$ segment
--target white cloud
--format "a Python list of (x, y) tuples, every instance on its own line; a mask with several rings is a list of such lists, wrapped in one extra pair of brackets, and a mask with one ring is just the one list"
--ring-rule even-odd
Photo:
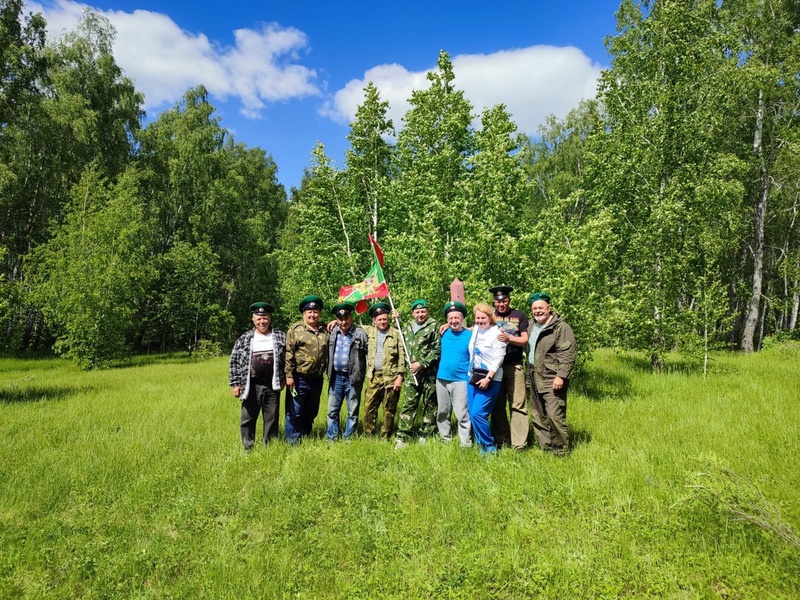
[[(484, 109), (500, 104), (505, 104), (518, 128), (532, 135), (550, 113), (562, 118), (582, 100), (595, 97), (597, 83), (602, 67), (593, 62), (579, 49), (572, 47), (539, 46), (498, 52), (486, 55), (460, 55), (452, 58), (456, 89), (462, 89), (478, 116)], [(371, 81), (377, 86), (382, 100), (390, 101), (389, 116), (399, 130), (401, 119), (410, 107), (408, 103), (412, 91), (427, 88), (426, 72), (410, 72), (398, 64), (376, 66), (366, 72), (363, 78), (351, 80), (326, 103), (321, 110), (322, 114), (342, 123), (352, 122), (358, 105), (363, 102), (363, 88)]]
[[(241, 113), (256, 118), (267, 103), (320, 94), (315, 71), (297, 63), (299, 54), (309, 46), (307, 36), (298, 29), (282, 27), (274, 23), (263, 24), (257, 29), (239, 29), (234, 32), (235, 46), (222, 48), (201, 34), (184, 31), (170, 18), (164, 14), (141, 10), (130, 13), (112, 10), (98, 12), (110, 20), (118, 32), (113, 51), (117, 63), (145, 95), (145, 107), (151, 109), (178, 101), (188, 88), (203, 84), (211, 95), (223, 100), (234, 97), (242, 103)], [(47, 20), (49, 36), (54, 37), (75, 28), (87, 5), (69, 0), (60, 0), (44, 5), (28, 2), (28, 10), (42, 12)]]

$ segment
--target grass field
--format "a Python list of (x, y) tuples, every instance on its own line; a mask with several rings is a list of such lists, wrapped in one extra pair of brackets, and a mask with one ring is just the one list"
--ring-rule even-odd
[[(0, 598), (640, 598), (800, 598), (800, 549), (794, 532), (800, 531), (800, 347), (781, 346), (753, 355), (716, 355), (708, 378), (676, 363), (670, 373), (652, 375), (645, 361), (636, 355), (598, 352), (571, 392), (568, 417), (575, 451), (563, 460), (532, 449), (521, 454), (504, 450), (489, 459), (455, 444), (412, 445), (400, 451), (371, 438), (333, 444), (324, 441), (324, 400), (313, 439), (293, 448), (280, 441), (246, 454), (240, 449), (237, 402), (227, 388), (227, 359), (193, 362), (172, 358), (102, 372), (81, 372), (63, 361), (0, 359)], [(737, 509), (744, 518), (762, 519), (761, 527), (733, 517)]]

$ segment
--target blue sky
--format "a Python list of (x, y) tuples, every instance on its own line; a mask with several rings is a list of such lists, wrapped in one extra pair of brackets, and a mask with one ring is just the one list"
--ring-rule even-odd
[(593, 96), (600, 70), (610, 66), (603, 39), (616, 31), (614, 15), (620, 0), (574, 0), (570, 2), (505, 2), (492, 7), (487, 2), (390, 2), (350, 3), (299, 0), (210, 2), (205, 0), (157, 2), (150, 0), (95, 1), (87, 4), (64, 0), (27, 2), (26, 11), (43, 11), (51, 37), (73, 28), (87, 5), (107, 17), (116, 28), (115, 59), (145, 95), (145, 107), (149, 120), (177, 102), (188, 88), (203, 83), (226, 128), (248, 146), (260, 146), (273, 156), (279, 168), (278, 179), (288, 188), (299, 185), (315, 144), (321, 141), (336, 165), (342, 167), (348, 127), (368, 81), (375, 81), (383, 99), (390, 101), (390, 115), (399, 130), (411, 91), (426, 87), (425, 72), (435, 67), (440, 49), (451, 53), (457, 85), (473, 104), (475, 114), (498, 103), (506, 104), (520, 130), (533, 135), (547, 114), (563, 116), (583, 98)]

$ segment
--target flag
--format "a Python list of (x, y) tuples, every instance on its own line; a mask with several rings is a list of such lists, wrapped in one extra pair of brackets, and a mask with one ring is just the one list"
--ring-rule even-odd
[(384, 259), (382, 251), (380, 247), (371, 235), (372, 234), (368, 234), (368, 238), (372, 246), (375, 259), (379, 264), (382, 268), (384, 264)]
[(379, 298), (386, 297), (389, 293), (388, 286), (385, 280), (382, 268), (383, 262), (383, 254), (380, 248), (370, 234), (369, 239), (373, 249), (373, 264), (371, 269), (365, 279), (361, 282), (353, 285), (340, 287), (339, 301), (355, 304), (357, 313), (361, 314), (367, 310), (367, 299)]

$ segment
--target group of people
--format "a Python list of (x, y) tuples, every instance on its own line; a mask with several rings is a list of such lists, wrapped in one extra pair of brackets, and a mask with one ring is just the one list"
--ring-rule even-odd
[(551, 307), (549, 294), (537, 292), (527, 298), (533, 320), (510, 306), (511, 286), (491, 287), (494, 307), (482, 302), (473, 307), (474, 324), (466, 328), (467, 307), (461, 302), (451, 301), (444, 306), (444, 324), (440, 325), (431, 317), (427, 301), (419, 299), (410, 304), (413, 320), (400, 330), (391, 324), (399, 316), (384, 301), (373, 304), (368, 311), (373, 325), (354, 324), (352, 304), (338, 303), (333, 308), (334, 322), (322, 322), (323, 299), (313, 294), (302, 298), (298, 308), (303, 317), (284, 333), (272, 327), (273, 306), (263, 301), (251, 304), (253, 327), (236, 341), (230, 359), (229, 380), (233, 395), (241, 400), (240, 433), (245, 450), (253, 449), (258, 417), (261, 412), (264, 443), (277, 436), (281, 390), (286, 389), (285, 438), (292, 444), (309, 435), (318, 413), (325, 376), (328, 382), (327, 439), (335, 442), (340, 436), (340, 413), (344, 403), (347, 413), (341, 438), (349, 441), (357, 432), (362, 392), (364, 397), (363, 434), (376, 435), (379, 408), (384, 407), (380, 435), (385, 441), (395, 435), (395, 446), (400, 449), (416, 438), (421, 444), (437, 437), (448, 443), (456, 434), (463, 447), (471, 446), (474, 440), (484, 454), (505, 446), (522, 451), (527, 445), (531, 420), (539, 448), (562, 456), (570, 450), (566, 418), (567, 389), (576, 357), (576, 342), (571, 328)]

